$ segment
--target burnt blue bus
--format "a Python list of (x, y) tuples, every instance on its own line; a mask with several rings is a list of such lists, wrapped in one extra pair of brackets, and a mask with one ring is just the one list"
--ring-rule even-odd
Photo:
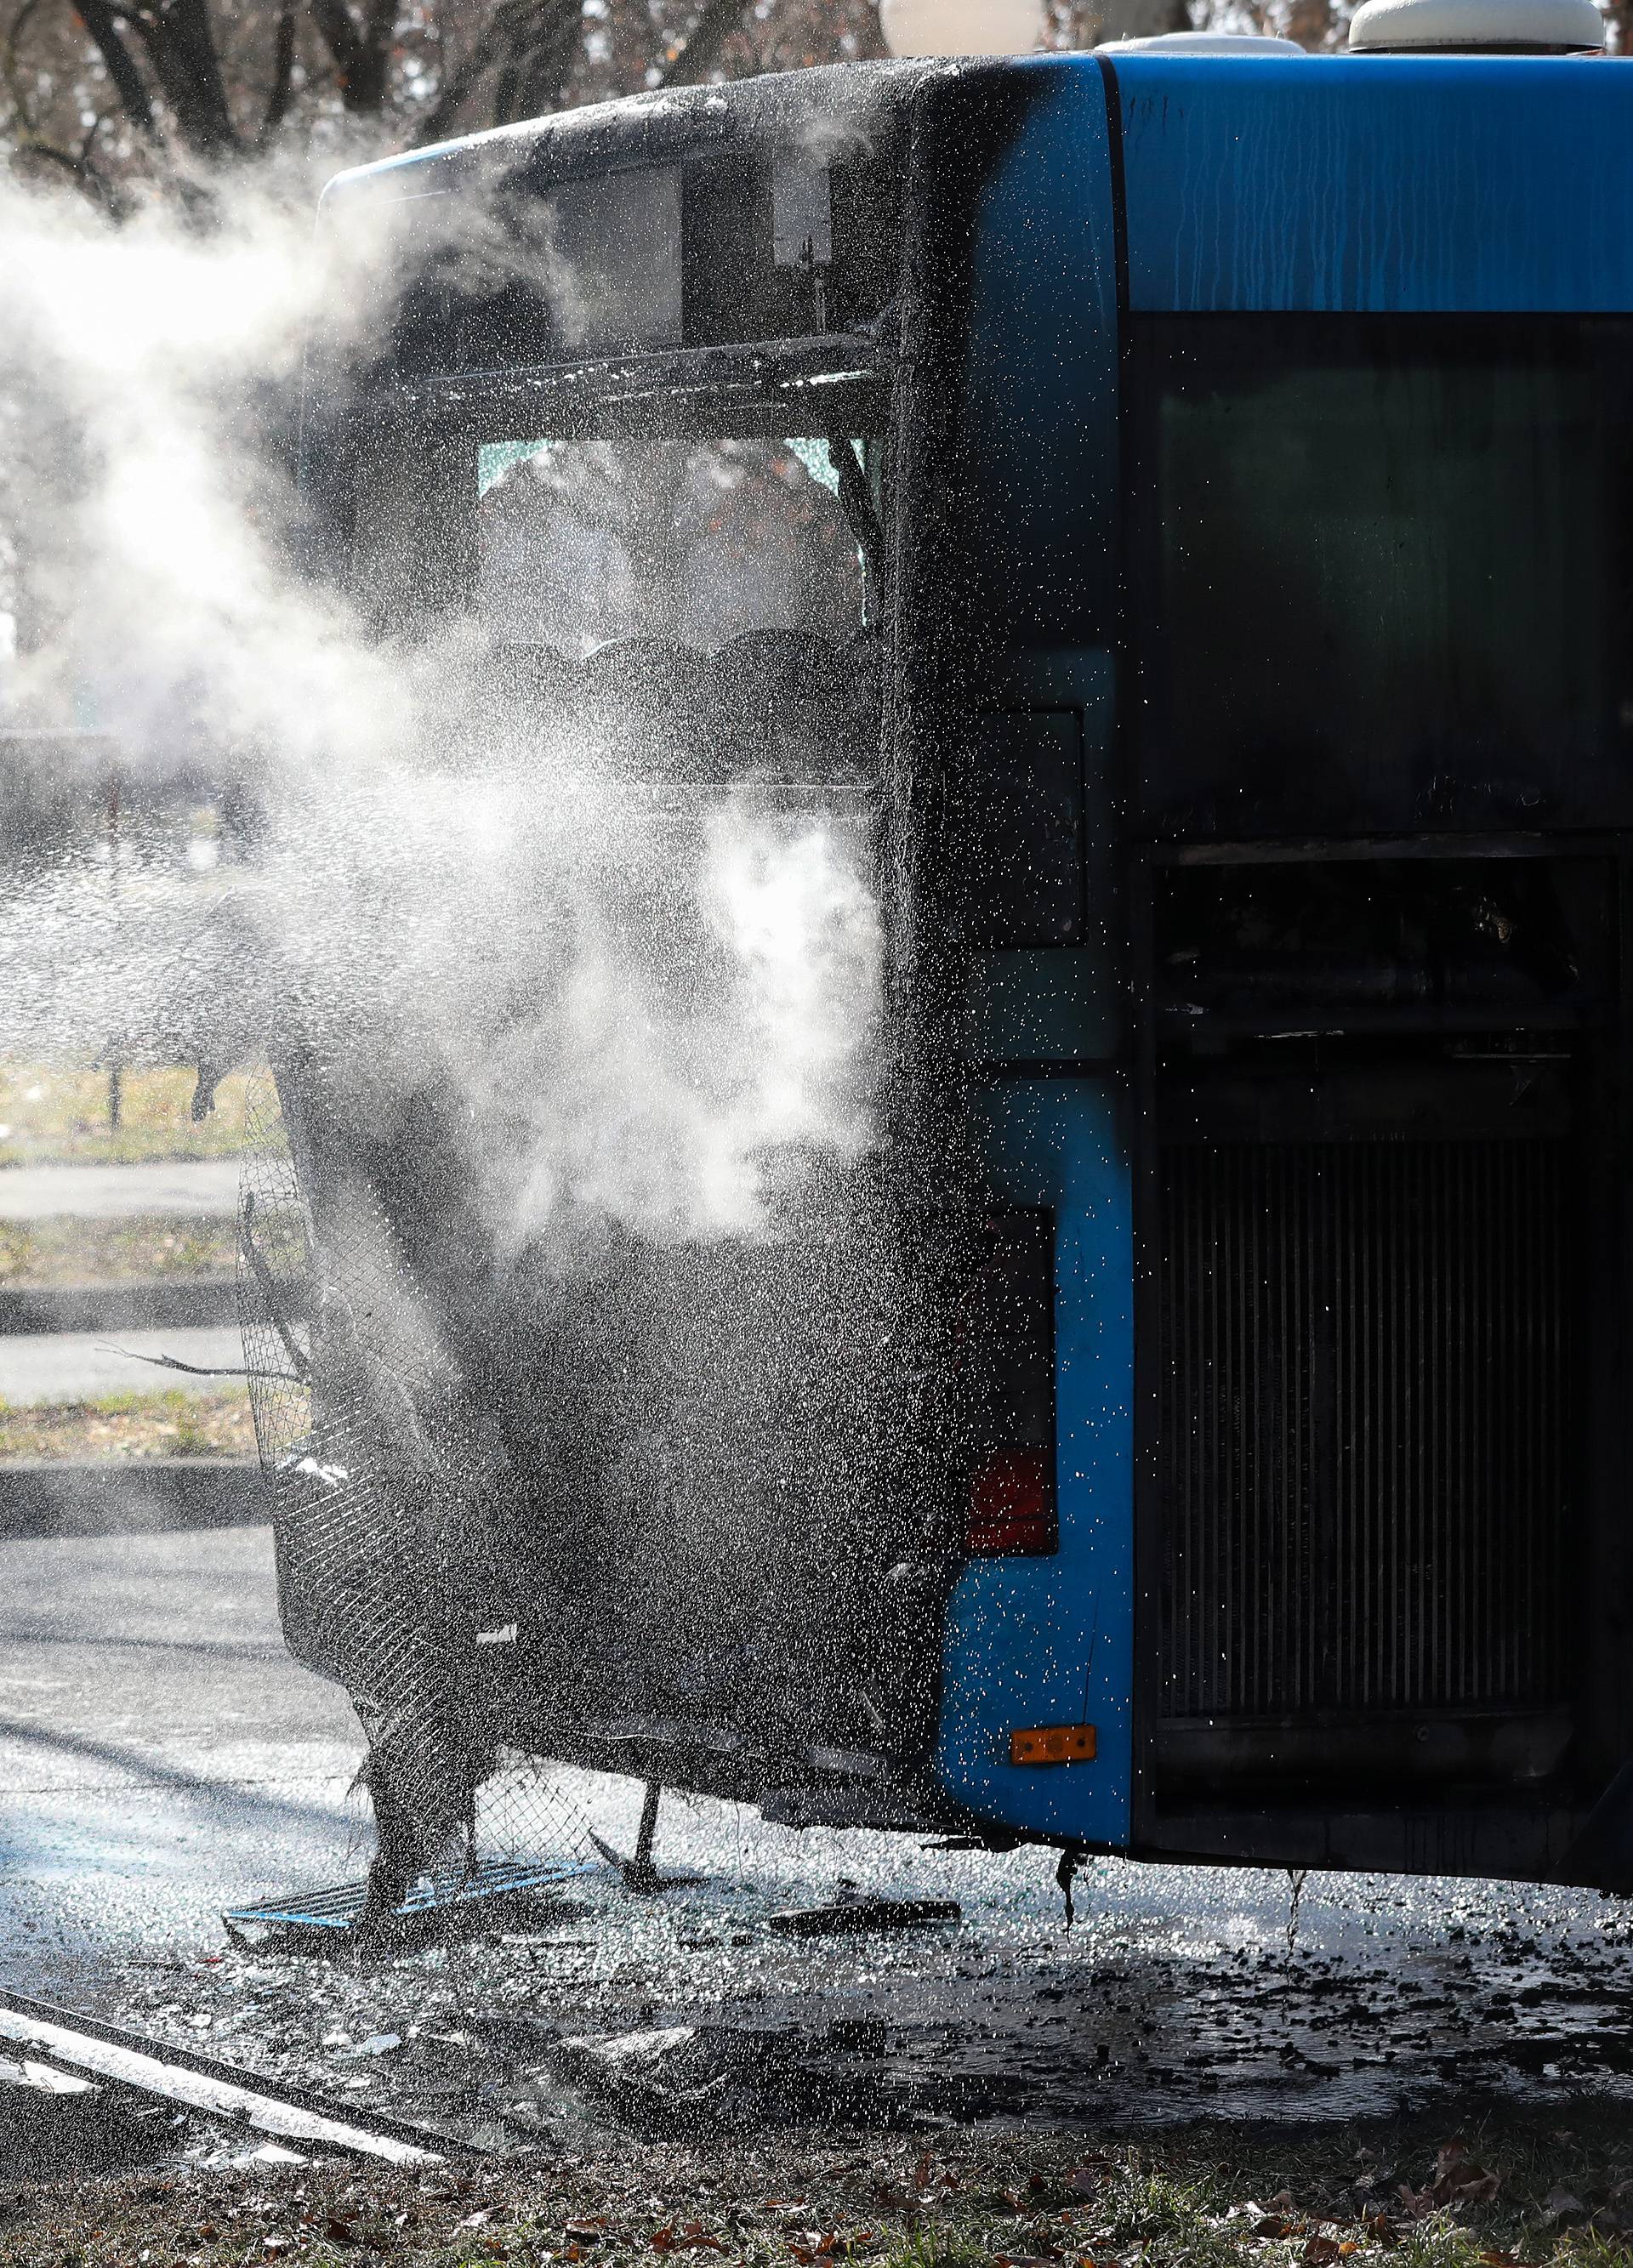
[[(470, 1228), (432, 1094), (361, 1116), (299, 1050), (278, 1067), (312, 1272), (309, 1432), (278, 1462), (283, 1610), (295, 1651), (349, 1684), (370, 1728), (387, 1887), (424, 1859), (428, 1819), (512, 1749), (751, 1801), (787, 1823), (867, 1824), (1159, 1858), (1633, 1884), (1629, 1394), (1633, 1018), (1633, 85), (1578, 0), (1368, 0), (1344, 55), (1195, 35), (1068, 55), (896, 61), (617, 101), (363, 168), (329, 187), (322, 227), (444, 231), (343, 375), (314, 359), (302, 475), (330, 568), (388, 639), (465, 622), (522, 714), (595, 720), (639, 793), (676, 811), (738, 791), (827, 818), (864, 848), (884, 939), (878, 1141), (806, 1189), (770, 1245), (618, 1250), (528, 1307)], [(454, 1353), (437, 1394), (394, 1420), (338, 1262), (359, 1203)], [(403, 1681), (367, 1615), (336, 1613), (369, 1526)], [(356, 1501), (360, 1410), (389, 1437), (375, 1498)]]

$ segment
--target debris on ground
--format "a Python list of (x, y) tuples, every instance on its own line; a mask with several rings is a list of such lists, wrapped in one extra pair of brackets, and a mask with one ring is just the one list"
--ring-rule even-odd
[(780, 1911), (769, 1915), (766, 1926), (778, 1934), (802, 1937), (854, 1935), (958, 1923), (962, 1917), (961, 1906), (955, 1901), (857, 1896), (816, 1907)]
[(597, 2101), (625, 2125), (647, 2133), (705, 2136), (832, 2122), (842, 2125), (895, 2124), (880, 2058), (886, 2043), (884, 2026), (843, 2025), (824, 2030), (698, 2023), (631, 2033), (569, 2036), (560, 2039), (545, 2066)]
[[(127, 1968), (117, 1984), (119, 2017), (153, 2036), (192, 2043), (207, 2019), (211, 2051), (241, 2067), (489, 2149), (591, 2148), (610, 2128), (701, 2139), (713, 2114), (723, 2136), (798, 2124), (802, 2102), (827, 2101), (880, 2131), (937, 2131), (946, 2122), (1077, 2120), (1110, 2133), (1210, 2117), (1341, 2123), (1487, 2095), (1570, 2118), (1585, 2090), (1633, 2109), (1633, 2003), (1625, 1923), (1600, 1909), (1546, 1923), (1530, 1905), (1495, 1913), (1471, 1898), (1433, 1933), (1394, 1918), (1409, 1892), (1378, 1884), (1336, 1927), (1330, 1905), (1311, 1909), (1292, 1956), (1277, 1926), (1260, 1942), (1233, 1942), (1223, 1925), (1209, 1954), (1091, 1910), (1068, 1936), (1052, 1912), (994, 1924), (990, 1903), (964, 1896), (963, 1925), (814, 1938), (772, 1928), (774, 1912), (824, 1908), (735, 1877), (728, 1860), (704, 1890), (675, 1901), (630, 1900), (609, 1874), (516, 1923), (418, 1947), (349, 1949), (320, 1962), (278, 1946)], [(566, 2070), (558, 2043), (678, 2031), (729, 2034), (730, 2073), (654, 2073), (655, 2095)], [(942, 1906), (908, 1879), (890, 1903)], [(862, 1900), (840, 1881), (826, 1900), (848, 1911)], [(403, 2043), (387, 2053), (350, 2052), (386, 2034)], [(743, 2033), (779, 2039), (749, 2058)], [(677, 2117), (659, 2096), (691, 2096)], [(1461, 1915), (1483, 1915), (1478, 1940)]]
[[(397, 1942), (428, 1944), (441, 1933), (469, 1925), (487, 1932), (528, 1921), (559, 1918), (559, 1892), (565, 1884), (582, 1881), (599, 1871), (595, 1866), (576, 1860), (521, 1861), (492, 1859), (463, 1874), (418, 1879), (395, 1912)], [(368, 1883), (358, 1881), (277, 1896), (226, 1911), (222, 1918), (231, 1940), (243, 1948), (276, 1941), (295, 1948), (319, 1948), (350, 1938), (363, 1920), (368, 1896)]]

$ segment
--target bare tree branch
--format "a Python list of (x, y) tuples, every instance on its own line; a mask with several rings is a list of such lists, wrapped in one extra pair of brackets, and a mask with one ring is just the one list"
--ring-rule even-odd
[(508, 52), (499, 68), (491, 115), (493, 124), (506, 124), (559, 108), (579, 48), (582, 23), (580, 0), (531, 0), (531, 4), (517, 9), (507, 40)]
[(296, 47), (294, 0), (283, 0), (277, 25), (272, 79), (262, 124), (256, 137), (256, 148), (265, 149), (276, 136), (286, 119), (292, 97)]
[(399, 12), (399, 0), (367, 0), (365, 13), (366, 69), (360, 94), (367, 93), (367, 104), (359, 101), (358, 107), (377, 112), (384, 108), (388, 88), (389, 66)]
[[(396, 119), (396, 136), (421, 146), (470, 125), (545, 114), (570, 100), (602, 99), (657, 80), (674, 85), (706, 80), (728, 55), (746, 68), (877, 46), (873, 0), (779, 0), (762, 26), (747, 0), (672, 0), (660, 11), (647, 0), (606, 0), (603, 32), (587, 40), (581, 0), (0, 0), (0, 97), (13, 142), (54, 148), (53, 170), (78, 144), (81, 117), (105, 105), (108, 114), (95, 159), (110, 180), (166, 161), (196, 185), (220, 161), (266, 149), (300, 117), (332, 115), (337, 103), (354, 117)], [(691, 21), (684, 44), (654, 26), (658, 13)], [(1051, 0), (1058, 17), (1118, 0)], [(1274, 4), (1326, 7), (1336, 0), (1274, 0)]]
[(718, 63), (722, 50), (748, 12), (750, 0), (706, 0), (683, 47), (661, 72), (659, 84), (667, 86), (701, 84)]
[(361, 58), (362, 41), (354, 19), (344, 0), (310, 0), (312, 17), (333, 61), (344, 98), (351, 77), (358, 70)]
[(163, 143), (151, 100), (139, 68), (123, 38), (108, 0), (76, 0), (75, 12), (100, 52), (123, 110), (137, 131), (156, 147)]
[[(180, 137), (189, 151), (210, 162), (239, 152), (243, 147), (229, 104), (208, 0), (144, 0), (144, 4), (128, 6), (125, 18), (140, 38), (148, 60), (173, 114)], [(87, 0), (78, 0), (83, 11)]]
[(19, 52), (23, 38), (41, 0), (24, 0), (13, 17), (7, 36), (4, 75), (16, 113), (26, 132), (31, 135), (34, 132), (34, 108), (19, 60)]
[(21, 165), (38, 162), (68, 173), (93, 202), (113, 218), (119, 219), (126, 210), (124, 202), (89, 155), (90, 143), (96, 131), (93, 127), (78, 155), (41, 142), (29, 141), (18, 146), (13, 162)]
[(385, 108), (392, 46), (397, 21), (398, 0), (367, 0), (360, 24), (348, 0), (310, 0), (313, 18), (332, 56), (344, 107), (352, 114), (374, 115)]
[(425, 146), (445, 137), (487, 70), (499, 65), (507, 49), (509, 34), (505, 18), (515, 11), (514, 5), (501, 4), (490, 19), (484, 33), (477, 39), (451, 74), (446, 78), (431, 109), (419, 120), (412, 137), (414, 146)]

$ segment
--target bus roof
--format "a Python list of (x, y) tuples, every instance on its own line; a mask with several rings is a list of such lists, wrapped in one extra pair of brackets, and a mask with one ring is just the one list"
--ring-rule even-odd
[(674, 161), (677, 157), (739, 139), (842, 147), (872, 136), (927, 76), (947, 68), (916, 61), (829, 67), (776, 74), (732, 83), (640, 93), (484, 131), (344, 171), (329, 180), (321, 201), (328, 209), (365, 195), (395, 199), (475, 188), (536, 171), (546, 178)]
[(1206, 59), (1146, 52), (1112, 62), (1127, 215), (1128, 304), (1140, 312), (1623, 313), (1633, 311), (1633, 63), (1603, 59), (1448, 56)]
[(360, 202), (397, 206), (505, 182), (539, 182), (667, 165), (734, 146), (796, 150), (815, 164), (897, 141), (912, 96), (927, 86), (982, 77), (1029, 86), (1028, 131), (1049, 144), (1049, 166), (1028, 171), (1035, 189), (1075, 202), (1069, 169), (1091, 170), (1111, 108), (1112, 168), (1126, 220), (1127, 305), (1135, 312), (1633, 313), (1633, 63), (1602, 58), (1182, 52), (1146, 49), (976, 63), (905, 63), (843, 66), (624, 99), (478, 135), (339, 174), (324, 194), (327, 223), (341, 226)]

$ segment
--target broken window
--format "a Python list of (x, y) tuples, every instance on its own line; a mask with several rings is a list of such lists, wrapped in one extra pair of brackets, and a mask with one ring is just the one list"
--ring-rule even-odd
[(501, 441), (479, 451), (479, 613), (497, 642), (539, 645), (582, 659), (606, 644), (637, 636), (661, 637), (708, 654), (753, 631), (798, 629), (840, 642), (863, 627), (864, 569), (856, 538), (847, 525), (826, 442), (800, 439)]

